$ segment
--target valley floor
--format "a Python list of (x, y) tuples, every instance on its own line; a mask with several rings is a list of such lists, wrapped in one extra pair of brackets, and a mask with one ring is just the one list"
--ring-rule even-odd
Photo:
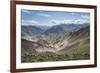
[(63, 54), (46, 54), (48, 53), (44, 54), (46, 53), (42, 54), (30, 55), (28, 55), (22, 56), (22, 63), (28, 62), (26, 63), (35, 62), (41, 62), (54, 61), (64, 61), (77, 60), (86, 60), (90, 59), (89, 49), (85, 47), (82, 48), (72, 49), (68, 50)]

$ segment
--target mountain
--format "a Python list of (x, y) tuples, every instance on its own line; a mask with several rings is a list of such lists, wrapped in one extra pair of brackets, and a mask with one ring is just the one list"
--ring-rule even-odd
[(62, 24), (58, 26), (62, 27), (65, 31), (69, 31), (74, 32), (72, 31), (77, 31), (82, 28), (89, 26), (89, 24), (85, 23), (83, 24)]
[[(22, 48), (26, 48), (27, 50), (27, 48), (32, 49), (36, 49), (34, 50), (38, 52), (42, 51), (43, 53), (43, 51), (48, 52), (55, 52), (64, 48), (64, 47), (68, 47), (66, 48), (73, 46), (73, 45), (76, 46), (79, 44), (75, 45), (75, 44), (81, 40), (83, 40), (89, 38), (90, 34), (89, 35), (90, 29), (90, 27), (88, 26), (83, 28), (82, 28), (77, 31), (71, 32), (63, 31), (63, 29), (61, 29), (58, 27), (56, 27), (60, 29), (55, 31), (58, 31), (59, 33), (59, 31), (65, 33), (63, 35), (55, 34), (51, 35), (53, 36), (47, 35), (42, 35), (44, 36), (40, 35), (39, 34), (39, 38), (37, 37), (33, 38), (33, 40), (28, 40), (27, 38), (27, 40), (24, 38), (22, 38)], [(58, 32), (54, 32), (56, 33)]]
[(31, 26), (26, 26), (22, 25), (21, 28), (21, 32), (22, 30), (21, 35), (24, 36), (29, 36), (27, 35), (32, 36), (38, 34), (48, 34), (52, 33), (57, 34), (61, 34), (62, 35), (64, 31), (70, 32), (74, 32), (77, 31), (82, 28), (89, 26), (90, 25), (86, 23), (84, 24), (63, 24), (52, 26), (53, 27), (47, 26), (39, 26), (35, 25), (37, 26), (29, 25)]
[(44, 40), (40, 40), (40, 38), (37, 42), (35, 41), (31, 41), (24, 38), (21, 38), (22, 44), (21, 42), (21, 46), (22, 50), (21, 48), (22, 52), (22, 56), (27, 55), (37, 54), (46, 53), (50, 53), (48, 54), (53, 53), (57, 50), (56, 49), (48, 45), (48, 42)]
[(44, 34), (57, 33), (63, 33), (65, 31), (70, 32), (74, 32), (80, 30), (82, 28), (89, 26), (89, 24), (59, 24), (61, 25), (57, 25), (50, 28), (44, 32)]
[[(48, 61), (46, 60), (51, 61), (51, 60), (53, 61), (57, 58), (56, 62), (58, 59), (59, 61), (65, 59), (69, 60), (72, 59), (70, 60), (74, 59), (73, 60), (77, 59), (81, 60), (79, 59), (89, 59), (90, 47), (90, 25), (74, 25), (76, 24), (64, 25), (63, 24), (61, 25), (54, 26), (44, 31), (43, 29), (42, 32), (37, 32), (37, 31), (41, 30), (38, 26), (39, 30), (36, 30), (32, 27), (30, 31), (29, 29), (31, 28), (24, 27), (26, 28), (23, 30), (25, 35), (32, 35), (29, 37), (33, 37), (31, 39), (27, 37), (23, 38), (22, 36), (21, 39), (21, 50), (22, 50), (21, 52), (22, 62), (35, 62), (37, 58), (37, 61), (40, 61), (42, 58), (42, 61)], [(33, 30), (34, 30), (38, 33), (39, 33), (39, 35), (35, 34), (33, 36)], [(68, 27), (69, 27), (69, 29), (65, 29)], [(73, 29), (74, 28), (76, 29)]]
[(26, 35), (32, 36), (38, 34), (40, 34), (44, 31), (42, 29), (35, 26), (23, 26), (22, 24), (21, 29), (21, 35), (24, 36), (28, 36)]
[(45, 31), (52, 27), (52, 26), (40, 25), (34, 25), (37, 27), (43, 30), (44, 31)]
[(56, 33), (57, 34), (65, 32), (64, 31), (64, 29), (60, 26), (54, 26), (50, 28), (43, 33), (44, 34)]
[[(69, 35), (69, 37), (64, 38), (64, 40), (68, 41), (68, 45), (59, 51), (59, 53), (66, 53), (66, 51), (69, 52), (70, 51), (70, 52), (74, 52), (74, 50), (78, 50), (76, 51), (80, 50), (78, 51), (85, 50), (87, 52), (86, 50), (88, 50), (89, 53), (89, 51), (90, 45), (89, 47), (90, 43), (90, 26), (86, 26), (88, 27), (81, 28), (80, 30), (73, 32), (72, 31)], [(66, 32), (64, 36), (67, 34)], [(66, 40), (66, 39), (67, 39), (68, 40)], [(64, 44), (63, 43), (63, 45), (64, 45)], [(69, 50), (69, 51), (68, 51), (68, 50)]]
[(21, 38), (22, 44), (21, 42), (21, 47), (22, 49), (21, 50), (22, 56), (31, 54), (36, 52), (34, 48), (35, 47), (34, 42)]

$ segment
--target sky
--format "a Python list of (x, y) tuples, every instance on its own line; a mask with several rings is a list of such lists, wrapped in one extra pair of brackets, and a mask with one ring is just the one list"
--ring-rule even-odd
[(21, 12), (21, 25), (36, 25), (41, 26), (39, 25), (44, 26), (44, 25), (47, 26), (52, 26), (62, 24), (79, 24), (90, 23), (90, 13), (82, 12), (75, 12), (61, 11), (50, 11), (36, 10), (28, 10), (22, 9)]

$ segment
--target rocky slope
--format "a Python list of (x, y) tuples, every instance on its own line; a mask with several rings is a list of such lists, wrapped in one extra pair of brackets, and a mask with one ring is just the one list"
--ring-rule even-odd
[[(82, 46), (88, 46), (86, 45), (87, 43), (89, 48), (89, 41), (90, 37), (89, 39), (90, 36), (89, 31), (90, 33), (89, 25), (87, 25), (83, 27), (83, 25), (79, 27), (78, 25), (78, 28), (75, 24), (72, 28), (72, 24), (70, 27), (71, 27), (70, 31), (68, 28), (68, 30), (66, 29), (66, 31), (64, 26), (66, 26), (64, 25), (58, 25), (60, 26), (55, 26), (48, 29), (44, 32), (40, 28), (34, 27), (22, 27), (22, 36), (21, 40), (22, 44), (21, 46), (22, 50), (22, 56), (24, 56), (26, 54), (41, 54), (50, 52), (48, 53), (51, 54), (59, 54), (66, 53), (67, 50), (75, 48), (80, 48)], [(75, 26), (75, 29), (78, 29), (76, 30), (72, 30)], [(65, 27), (69, 26), (70, 25), (66, 25), (67, 26)], [(23, 36), (24, 34), (24, 38)]]

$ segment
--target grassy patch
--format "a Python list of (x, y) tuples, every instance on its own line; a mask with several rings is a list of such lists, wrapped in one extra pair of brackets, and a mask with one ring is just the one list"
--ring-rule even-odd
[(54, 61), (63, 61), (76, 60), (85, 60), (90, 58), (89, 51), (89, 50), (85, 48), (82, 50), (82, 48), (77, 48), (79, 49), (74, 49), (66, 51), (66, 53), (59, 55), (28, 55), (22, 56), (22, 62), (41, 62)]

